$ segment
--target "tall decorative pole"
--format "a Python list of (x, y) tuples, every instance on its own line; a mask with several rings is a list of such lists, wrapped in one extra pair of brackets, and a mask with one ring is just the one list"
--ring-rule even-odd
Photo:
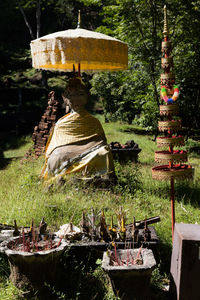
[[(78, 14), (78, 20), (77, 27), (78, 29), (81, 28), (81, 13), (79, 9)], [(81, 77), (81, 73), (80, 62), (78, 64), (78, 77)]]
[(184, 137), (176, 133), (181, 129), (181, 120), (176, 118), (179, 112), (179, 108), (176, 102), (179, 95), (179, 89), (177, 85), (175, 85), (175, 76), (172, 71), (173, 67), (173, 57), (171, 56), (172, 46), (171, 42), (168, 37), (169, 35), (168, 29), (167, 12), (166, 5), (164, 8), (164, 32), (163, 30), (164, 39), (162, 43), (162, 53), (161, 66), (164, 71), (161, 75), (161, 99), (162, 105), (160, 105), (160, 114), (163, 120), (158, 122), (158, 128), (160, 132), (165, 132), (165, 136), (159, 137), (157, 139), (157, 146), (161, 148), (168, 148), (168, 150), (155, 152), (155, 161), (159, 163), (164, 163), (164, 165), (160, 165), (152, 168), (152, 178), (158, 180), (170, 180), (170, 196), (171, 204), (172, 226), (172, 239), (173, 239), (175, 219), (174, 179), (188, 179), (193, 177), (193, 170), (191, 166), (183, 163), (187, 161), (187, 152), (182, 150), (174, 150), (175, 146), (184, 145)]

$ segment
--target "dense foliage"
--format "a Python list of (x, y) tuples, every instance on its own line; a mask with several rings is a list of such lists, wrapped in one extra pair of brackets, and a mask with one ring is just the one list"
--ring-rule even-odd
[[(158, 107), (160, 100), (159, 94), (161, 69), (160, 65), (163, 24), (163, 6), (167, 3), (170, 35), (173, 44), (174, 70), (176, 77), (176, 82), (180, 87), (181, 93), (180, 100), (181, 112), (184, 125), (190, 127), (199, 129), (200, 125), (200, 78), (199, 74), (200, 64), (200, 28), (199, 24), (200, 16), (200, 0), (178, 0), (151, 0), (147, 1), (143, 0), (57, 0), (31, 0), (27, 1), (21, 0), (5, 0), (0, 3), (0, 15), (1, 19), (0, 30), (1, 34), (0, 59), (0, 87), (30, 87), (34, 79), (37, 87), (42, 83), (40, 76), (31, 69), (31, 61), (29, 47), (29, 40), (52, 32), (76, 27), (78, 10), (81, 9), (82, 19), (82, 28), (99, 31), (116, 37), (128, 43), (129, 47), (129, 70), (124, 72), (97, 74), (91, 79), (92, 93), (102, 99), (106, 118), (122, 120), (131, 123), (134, 119), (141, 125), (149, 129), (156, 128), (156, 119), (158, 115)], [(48, 89), (56, 85), (52, 78), (52, 74), (48, 71), (47, 80), (42, 82)], [(61, 81), (56, 81), (57, 85), (61, 85)]]
[[(123, 1), (117, 0), (109, 1), (109, 5), (105, 5), (105, 1), (100, 1), (103, 6), (104, 24), (99, 30), (112, 34), (128, 43), (129, 47), (129, 71), (128, 75), (120, 74), (109, 75), (109, 82), (104, 84), (104, 89), (102, 89), (102, 83), (97, 82), (102, 80), (102, 75), (97, 75), (93, 81), (93, 89), (96, 94), (100, 94), (104, 99), (106, 111), (113, 114), (112, 109), (116, 108), (115, 104), (117, 95), (115, 97), (115, 103), (109, 93), (105, 96), (105, 90), (114, 94), (114, 90), (110, 91), (110, 82), (114, 83), (119, 82), (118, 89), (122, 91), (125, 84), (127, 93), (122, 96), (122, 105), (114, 114), (126, 121), (128, 112), (133, 109), (133, 117), (138, 108), (141, 113), (140, 124), (149, 128), (156, 128), (156, 124), (155, 120), (159, 103), (159, 89), (160, 83), (159, 79), (161, 71), (160, 65), (162, 33), (163, 29), (163, 11), (164, 1), (148, 1), (140, 0), (136, 1), (128, 0)], [(180, 102), (184, 126), (199, 128), (200, 124), (199, 111), (200, 113), (199, 100), (199, 66), (200, 62), (199, 58), (200, 32), (199, 20), (200, 14), (200, 1), (186, 1), (179, 0), (175, 1), (167, 1), (170, 35), (174, 48), (173, 54), (174, 58), (174, 71), (176, 75), (176, 82), (180, 87), (181, 93)], [(125, 103), (125, 112), (122, 108)], [(138, 72), (138, 67), (141, 73)], [(115, 90), (117, 90), (116, 83)]]

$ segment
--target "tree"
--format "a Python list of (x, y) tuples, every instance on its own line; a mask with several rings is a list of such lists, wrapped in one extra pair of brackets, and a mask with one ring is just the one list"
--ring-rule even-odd
[[(24, 21), (29, 31), (32, 40), (33, 39), (38, 38), (40, 37), (41, 23), (41, 19), (40, 21), (41, 15), (41, 0), (31, 1), (33, 0), (26, 1), (22, 0), (18, 0), (17, 3), (19, 9), (24, 19)], [(29, 9), (27, 10), (34, 9), (36, 10), (36, 32), (35, 34), (32, 28), (32, 25), (29, 20), (25, 11), (25, 10)]]
[[(105, 109), (112, 107), (118, 110), (113, 114), (119, 118), (127, 119), (129, 123), (134, 119), (134, 116), (140, 112), (142, 107), (148, 99), (150, 94), (158, 108), (159, 104), (159, 95), (157, 85), (159, 75), (160, 59), (161, 51), (160, 53), (162, 32), (160, 29), (160, 22), (159, 13), (162, 7), (155, 1), (136, 1), (130, 0), (118, 1), (120, 0), (106, 1), (101, 1), (104, 18), (104, 26), (102, 26), (97, 30), (107, 34), (111, 34), (120, 39), (128, 43), (129, 47), (129, 71), (123, 73), (123, 79), (118, 80), (118, 89), (124, 91), (120, 94), (121, 100), (116, 102), (121, 104), (117, 106), (111, 104), (105, 105)], [(110, 75), (110, 81), (113, 76), (113, 81), (122, 76), (118, 74), (118, 75)], [(102, 93), (101, 88), (96, 93)], [(93, 85), (97, 83), (97, 78), (93, 83)], [(115, 99), (117, 99), (117, 91), (115, 94)], [(154, 108), (155, 107), (152, 101), (151, 102)], [(96, 89), (97, 85), (92, 89)], [(110, 102), (112, 98), (107, 100)], [(106, 103), (106, 97), (104, 97), (105, 101)]]
[(178, 1), (170, 1), (169, 8), (169, 17), (171, 14), (170, 22), (174, 23), (173, 31), (171, 31), (171, 36), (174, 47), (173, 53), (174, 57), (174, 66), (176, 77), (176, 81), (180, 86), (180, 105), (183, 125), (192, 128), (200, 129), (200, 78), (199, 74), (200, 66), (200, 28), (199, 24), (200, 16), (200, 1), (198, 0), (193, 1), (185, 0), (180, 0)]
[(92, 86), (91, 93), (97, 95), (102, 98), (104, 109), (106, 119), (122, 120), (127, 122), (131, 124), (137, 114), (141, 112), (142, 105), (145, 103), (146, 99), (145, 84), (146, 86), (145, 77), (142, 81), (140, 79), (142, 72), (142, 66), (139, 65), (137, 69), (128, 71), (111, 73), (105, 73), (95, 74), (91, 80)]
[[(95, 75), (93, 83), (93, 92), (102, 95), (102, 84), (105, 92), (104, 104), (109, 113), (118, 118), (124, 116), (130, 123), (135, 111), (141, 111), (141, 118), (143, 126), (151, 126), (152, 116), (153, 110), (157, 112), (160, 101), (159, 91), (160, 85), (161, 59), (161, 46), (163, 26), (163, 5), (167, 4), (170, 35), (173, 46), (174, 68), (177, 83), (180, 87), (181, 94), (179, 99), (184, 126), (200, 127), (200, 78), (199, 74), (200, 66), (200, 49), (199, 44), (200, 28), (199, 24), (200, 16), (200, 0), (167, 0), (167, 2), (163, 0), (59, 0), (27, 0), (6, 0), (0, 2), (1, 32), (1, 61), (5, 66), (0, 65), (1, 70), (7, 72), (14, 68), (10, 62), (11, 53), (7, 51), (8, 47), (12, 51), (16, 48), (28, 47), (31, 38), (57, 31), (76, 27), (78, 10), (81, 9), (82, 21), (82, 27), (91, 30), (96, 30), (120, 39), (128, 43), (129, 47), (129, 72), (103, 75)], [(19, 8), (21, 6), (24, 15), (21, 19)], [(28, 24), (22, 28), (22, 19)], [(24, 29), (28, 28), (29, 37)], [(130, 118), (130, 107), (133, 112)], [(12, 9), (18, 5), (18, 10)], [(114, 93), (108, 97), (108, 93)], [(149, 116), (147, 111), (151, 112)], [(109, 99), (109, 103), (105, 102)], [(100, 80), (103, 80), (101, 85)]]
[[(145, 81), (145, 91), (146, 97), (144, 97), (149, 103), (144, 102), (143, 107), (144, 112), (142, 119), (147, 126), (149, 120), (146, 107), (151, 108), (157, 110), (160, 103), (160, 98), (159, 94), (161, 65), (160, 61), (161, 55), (161, 42), (163, 38), (162, 32), (163, 30), (163, 8), (166, 1), (160, 0), (122, 0), (114, 0), (110, 1), (102, 0), (98, 2), (102, 7), (102, 14), (104, 17), (104, 25), (97, 30), (107, 34), (111, 34), (128, 43), (129, 47), (129, 56), (130, 68), (135, 68), (139, 62), (143, 68), (143, 73), (139, 81)], [(180, 85), (181, 93), (180, 100), (183, 121), (184, 125), (196, 128), (200, 128), (200, 102), (198, 101), (200, 96), (200, 78), (199, 73), (200, 65), (200, 49), (199, 44), (200, 28), (199, 24), (200, 14), (200, 0), (193, 1), (185, 0), (168, 0), (167, 3), (170, 34), (174, 50), (173, 52), (174, 60), (174, 69), (176, 76), (176, 83)], [(135, 98), (140, 95), (141, 90), (135, 89)], [(151, 95), (152, 99), (148, 99), (147, 95)], [(132, 85), (136, 85), (136, 81), (133, 81)], [(145, 122), (144, 115), (147, 117)]]

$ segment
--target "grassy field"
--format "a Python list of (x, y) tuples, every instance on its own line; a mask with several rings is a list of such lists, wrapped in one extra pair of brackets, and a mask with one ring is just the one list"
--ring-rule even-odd
[[(157, 148), (152, 136), (134, 133), (136, 128), (134, 125), (128, 125), (117, 123), (103, 123), (103, 116), (99, 116), (107, 137), (108, 142), (117, 141), (124, 143), (128, 140), (134, 140), (142, 150), (139, 155), (139, 162), (135, 164), (130, 162), (124, 165), (115, 162), (116, 173), (118, 177), (118, 182), (112, 191), (108, 190), (96, 190), (92, 187), (86, 188), (73, 183), (73, 177), (69, 176), (65, 185), (60, 187), (55, 186), (50, 189), (41, 182), (38, 177), (44, 162), (44, 158), (25, 160), (21, 160), (25, 153), (33, 145), (29, 136), (18, 138), (5, 138), (4, 149), (4, 160), (0, 159), (0, 198), (1, 202), (0, 217), (0, 223), (12, 224), (15, 218), (19, 226), (29, 226), (33, 217), (37, 225), (44, 216), (50, 228), (54, 230), (71, 219), (75, 225), (79, 224), (82, 211), (92, 208), (99, 211), (104, 208), (106, 217), (109, 221), (112, 214), (119, 210), (120, 205), (126, 212), (129, 223), (134, 215), (138, 220), (159, 215), (161, 219), (160, 223), (154, 224), (160, 240), (160, 261), (158, 267), (154, 272), (152, 289), (153, 299), (165, 299), (165, 294), (162, 290), (163, 285), (168, 283), (171, 249), (171, 221), (170, 188), (169, 182), (154, 181), (151, 177), (151, 168), (154, 164), (154, 152)], [(195, 176), (193, 181), (175, 182), (175, 198), (176, 222), (193, 223), (200, 223), (199, 201), (200, 197), (200, 171), (198, 166), (200, 159), (197, 155), (190, 153), (189, 162), (195, 169)], [(89, 271), (96, 280), (101, 283), (101, 291), (97, 288), (91, 296), (84, 298), (81, 293), (83, 285), (77, 285), (74, 297), (61, 293), (57, 293), (54, 299), (115, 299), (107, 281), (99, 266), (97, 268)], [(9, 282), (8, 277), (9, 273), (7, 263), (4, 257), (0, 256), (0, 299), (28, 299), (25, 292), (17, 289)], [(193, 142), (189, 140), (186, 144), (186, 150)], [(88, 277), (82, 270), (83, 278)], [(36, 295), (33, 299), (37, 299)]]

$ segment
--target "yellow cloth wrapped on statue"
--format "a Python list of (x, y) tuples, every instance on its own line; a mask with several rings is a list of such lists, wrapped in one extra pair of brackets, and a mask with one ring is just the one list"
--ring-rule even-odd
[(87, 111), (83, 109), (78, 112), (71, 112), (58, 120), (48, 141), (46, 148), (46, 158), (45, 165), (41, 174), (44, 179), (48, 179), (52, 177), (61, 176), (74, 172), (81, 171), (85, 174), (92, 174), (99, 175), (107, 173), (114, 173), (114, 168), (113, 161), (109, 146), (107, 145), (105, 135), (102, 127), (99, 121), (87, 112)]

